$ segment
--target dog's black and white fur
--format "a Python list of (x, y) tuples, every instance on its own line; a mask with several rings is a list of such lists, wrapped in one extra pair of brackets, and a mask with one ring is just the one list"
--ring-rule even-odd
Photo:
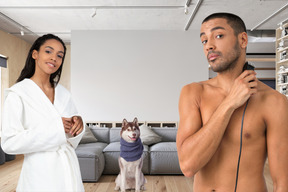
[(135, 189), (136, 192), (140, 192), (140, 190), (145, 190), (144, 184), (147, 182), (142, 171), (143, 161), (142, 157), (143, 149), (143, 145), (140, 138), (140, 131), (137, 118), (135, 118), (133, 122), (128, 122), (125, 118), (122, 123), (122, 128), (120, 133), (121, 137), (121, 141), (120, 156), (118, 160), (119, 162), (120, 172), (115, 181), (116, 185), (115, 190), (120, 190), (123, 192), (127, 189)]

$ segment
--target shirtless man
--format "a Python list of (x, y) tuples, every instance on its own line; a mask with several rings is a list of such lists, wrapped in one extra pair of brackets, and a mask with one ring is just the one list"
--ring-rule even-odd
[(257, 80), (254, 70), (242, 70), (246, 60), (246, 48), (248, 41), (245, 24), (238, 16), (225, 13), (211, 14), (202, 22), (200, 36), (204, 51), (212, 70), (217, 72), (217, 77), (202, 82), (189, 84), (183, 87), (180, 97), (179, 104), (180, 121), (177, 136), (177, 145), (180, 167), (185, 176), (194, 178), (194, 192), (233, 192), (235, 188), (238, 159), (240, 148), (240, 137), (242, 117), (246, 103), (249, 101), (244, 117), (243, 130), (243, 144), (239, 170), (237, 192), (265, 192), (267, 189), (263, 172), (267, 156), (274, 188), (274, 192), (288, 192), (288, 102), (286, 97)]

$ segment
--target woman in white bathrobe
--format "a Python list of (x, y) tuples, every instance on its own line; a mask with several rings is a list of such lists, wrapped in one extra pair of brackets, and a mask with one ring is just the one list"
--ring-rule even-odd
[(24, 67), (16, 84), (6, 90), (5, 95), (2, 124), (2, 133), (1, 146), (6, 153), (11, 154), (24, 154), (24, 160), (16, 191), (36, 192), (47, 191), (47, 192), (84, 191), (77, 157), (74, 148), (76, 148), (84, 132), (82, 118), (78, 115), (70, 94), (64, 87), (58, 84), (60, 78), (66, 51), (65, 45), (60, 38), (51, 34), (47, 34), (37, 39), (32, 46), (30, 50)]

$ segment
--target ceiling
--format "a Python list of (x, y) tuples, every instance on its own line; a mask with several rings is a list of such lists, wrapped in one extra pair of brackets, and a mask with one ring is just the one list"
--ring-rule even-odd
[[(288, 16), (288, 0), (188, 0), (92, 0), (4, 0), (0, 0), (0, 30), (5, 31), (31, 43), (39, 36), (48, 33), (53, 33), (60, 37), (67, 43), (71, 43), (71, 31), (76, 30), (180, 30), (184, 31), (195, 30), (199, 30), (203, 19), (210, 14), (216, 12), (230, 12), (240, 16), (246, 24), (247, 29), (255, 31), (256, 36), (266, 34), (262, 32), (271, 30), (275, 31), (279, 23), (283, 21), (287, 22)], [(185, 12), (185, 4), (188, 5)], [(21, 35), (21, 30), (25, 33)]]

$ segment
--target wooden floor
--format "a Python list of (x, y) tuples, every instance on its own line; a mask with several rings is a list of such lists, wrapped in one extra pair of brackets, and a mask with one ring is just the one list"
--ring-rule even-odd
[[(146, 188), (146, 192), (193, 192), (193, 179), (182, 176), (156, 176), (144, 175), (147, 180)], [(8, 162), (0, 166), (0, 192), (14, 192), (16, 188), (23, 161), (23, 155), (18, 155), (15, 160)], [(116, 175), (102, 175), (100, 179), (97, 183), (84, 183), (85, 191), (88, 192), (112, 192), (114, 191)], [(266, 163), (264, 173), (268, 189), (268, 192), (273, 192), (273, 184), (270, 177), (268, 165)]]
[[(147, 184), (145, 184), (145, 188), (146, 188), (145, 192), (192, 192), (193, 190), (193, 180), (188, 178), (186, 178), (183, 176), (154, 176), (144, 175), (147, 180)], [(84, 183), (84, 187), (86, 192), (113, 192), (115, 187), (115, 183), (116, 175), (115, 176), (107, 175), (102, 175), (100, 179), (97, 183)]]

